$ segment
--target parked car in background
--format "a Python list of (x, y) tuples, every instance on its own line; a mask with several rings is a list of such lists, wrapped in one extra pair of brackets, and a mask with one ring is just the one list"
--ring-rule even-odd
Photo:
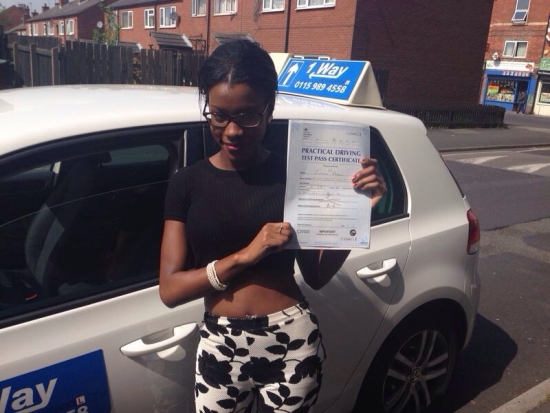
[[(169, 178), (174, 172), (210, 155), (216, 149), (202, 116), (196, 88), (115, 85), (37, 87), (0, 91), (0, 410), (7, 412), (28, 411), (83, 412), (193, 412), (195, 355), (204, 308), (201, 299), (170, 310), (161, 303), (158, 292), (158, 268), (164, 197)], [(343, 267), (323, 290), (313, 291), (304, 283), (296, 266), (298, 282), (319, 318), (328, 355), (323, 385), (316, 412), (421, 412), (442, 397), (449, 383), (458, 354), (471, 338), (481, 288), (477, 272), (479, 224), (466, 199), (426, 135), (420, 120), (380, 108), (347, 106), (317, 99), (280, 93), (266, 140), (269, 149), (286, 155), (289, 119), (334, 120), (369, 126), (372, 152), (389, 187), (386, 195), (373, 211), (370, 249), (353, 249)]]

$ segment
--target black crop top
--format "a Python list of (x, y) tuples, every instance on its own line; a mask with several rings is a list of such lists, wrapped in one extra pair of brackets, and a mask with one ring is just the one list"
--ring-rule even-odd
[[(165, 200), (165, 219), (186, 222), (186, 233), (193, 260), (191, 267), (199, 268), (205, 266), (211, 261), (225, 257), (247, 246), (254, 238), (265, 223), (283, 221), (283, 216), (286, 174), (285, 160), (272, 153), (266, 161), (254, 167), (243, 170), (234, 171), (222, 170), (214, 167), (207, 158), (191, 166), (179, 170), (170, 181)], [(294, 250), (284, 250), (283, 252), (272, 254), (250, 267), (251, 270), (271, 270), (294, 273)]]

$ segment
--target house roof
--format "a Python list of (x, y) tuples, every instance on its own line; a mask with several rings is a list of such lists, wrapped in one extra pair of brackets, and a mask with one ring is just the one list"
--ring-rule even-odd
[(192, 49), (193, 46), (189, 39), (185, 35), (181, 34), (161, 32), (156, 32), (150, 32), (150, 34), (161, 48), (186, 49)]
[(7, 34), (12, 29), (20, 24), (25, 21), (25, 19), (29, 17), (29, 11), (28, 6), (22, 5), (13, 5), (2, 10), (2, 8), (0, 5), (0, 24), (4, 26), (4, 30)]
[(172, 1), (173, 3), (173, 0), (119, 0), (111, 4), (111, 8), (114, 9), (127, 8), (152, 4), (167, 2)]
[(228, 33), (216, 32), (212, 32), (212, 34), (219, 44), (223, 44), (230, 41), (239, 39), (246, 40), (255, 41), (253, 37), (250, 34), (246, 33)]
[(87, 10), (93, 7), (97, 7), (101, 0), (87, 0), (83, 1), (79, 0), (75, 0), (62, 6), (57, 5), (27, 20), (27, 22), (40, 21), (52, 19), (62, 17), (73, 16), (78, 15)]
[(6, 31), (6, 34), (17, 33), (15, 32), (21, 31), (25, 31), (26, 29), (26, 25), (23, 23), (20, 24)]
[(131, 47), (133, 48), (133, 53), (139, 53), (143, 47), (141, 45), (139, 42), (127, 42), (119, 41), (117, 44), (118, 46)]

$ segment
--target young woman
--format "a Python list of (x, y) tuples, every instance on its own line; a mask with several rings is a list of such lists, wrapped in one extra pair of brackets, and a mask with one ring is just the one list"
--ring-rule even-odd
[[(197, 412), (244, 412), (253, 407), (261, 411), (309, 411), (316, 401), (322, 379), (322, 362), (325, 357), (317, 322), (294, 279), (294, 263), (296, 259), (307, 284), (317, 290), (326, 284), (342, 265), (350, 251), (297, 251), (283, 249), (291, 234), (290, 222), (282, 222), (286, 173), (285, 161), (261, 146), (274, 109), (277, 87), (277, 74), (270, 56), (256, 44), (248, 41), (235, 41), (219, 46), (203, 65), (199, 78), (199, 90), (204, 102), (204, 114), (220, 150), (210, 158), (178, 171), (171, 181), (166, 197), (164, 233), (162, 243), (160, 273), (160, 297), (170, 308), (204, 296), (206, 311), (197, 355), (195, 392)], [(349, 183), (359, 190), (372, 190), (373, 206), (386, 192), (385, 183), (377, 173), (375, 159), (365, 159)]]

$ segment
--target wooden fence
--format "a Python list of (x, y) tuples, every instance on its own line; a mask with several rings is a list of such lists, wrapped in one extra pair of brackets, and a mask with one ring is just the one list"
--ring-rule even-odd
[(28, 86), (39, 86), (65, 84), (141, 84), (168, 85), (196, 85), (200, 68), (205, 58), (204, 54), (199, 54), (170, 50), (161, 50), (143, 49), (136, 53), (132, 47), (124, 46), (110, 46), (90, 42), (68, 41), (63, 45), (56, 38), (19, 36), (9, 35), (7, 45), (8, 52), (13, 62), (15, 74), (13, 87)]

